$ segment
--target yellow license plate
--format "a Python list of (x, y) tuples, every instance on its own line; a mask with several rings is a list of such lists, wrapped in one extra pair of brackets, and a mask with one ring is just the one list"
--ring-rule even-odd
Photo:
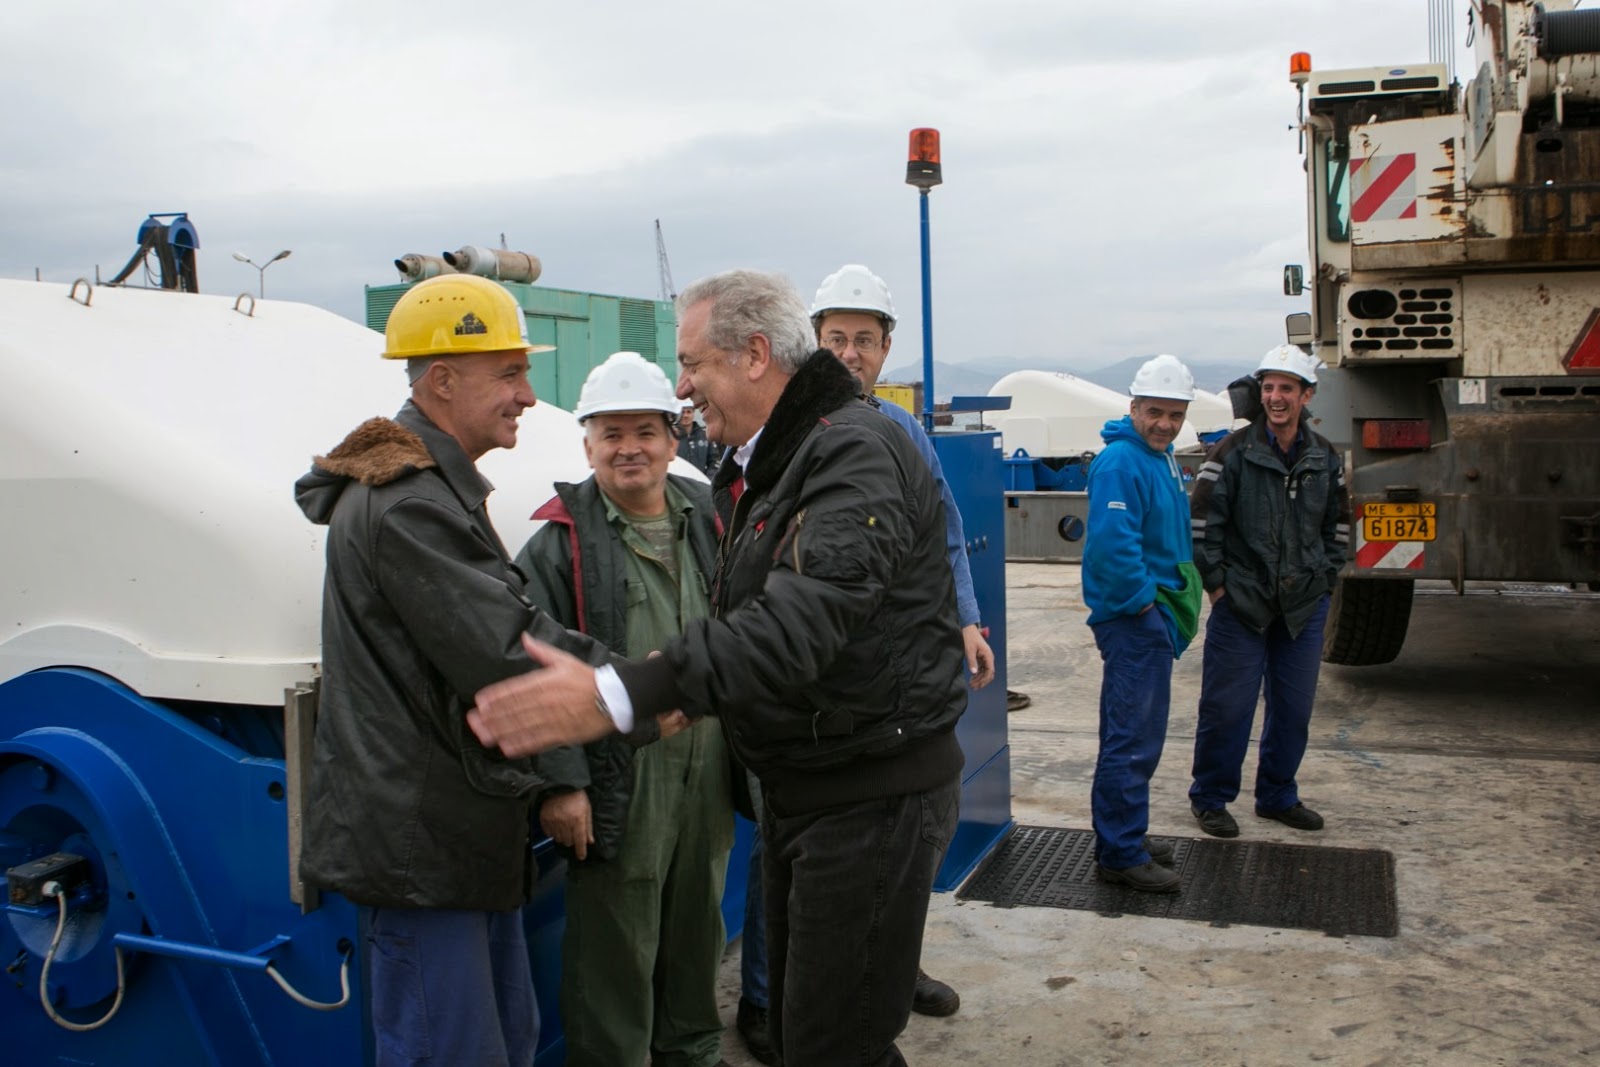
[(1433, 541), (1436, 537), (1436, 505), (1432, 503), (1367, 503), (1363, 509), (1363, 535), (1367, 541)]
[(1436, 504), (1429, 502), (1416, 502), (1414, 503), (1368, 503), (1364, 505), (1364, 515), (1368, 518), (1394, 518), (1423, 516), (1432, 518), (1436, 513)]

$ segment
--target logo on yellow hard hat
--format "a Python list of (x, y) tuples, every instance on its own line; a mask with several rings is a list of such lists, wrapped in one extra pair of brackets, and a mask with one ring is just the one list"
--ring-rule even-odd
[(488, 334), (488, 326), (473, 313), (468, 311), (462, 318), (455, 327), (454, 331), (457, 336), (479, 334)]

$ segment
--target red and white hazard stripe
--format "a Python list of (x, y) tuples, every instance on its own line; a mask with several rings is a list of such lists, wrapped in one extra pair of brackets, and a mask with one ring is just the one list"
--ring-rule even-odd
[(1401, 153), (1393, 155), (1356, 158), (1351, 165), (1351, 218), (1357, 223), (1415, 218), (1417, 213), (1416, 200), (1416, 153)]
[(1359, 516), (1362, 508), (1358, 506), (1358, 517), (1355, 524), (1356, 544), (1354, 563), (1357, 568), (1368, 569), (1387, 569), (1420, 570), (1424, 565), (1425, 541), (1368, 541), (1364, 535), (1365, 524)]

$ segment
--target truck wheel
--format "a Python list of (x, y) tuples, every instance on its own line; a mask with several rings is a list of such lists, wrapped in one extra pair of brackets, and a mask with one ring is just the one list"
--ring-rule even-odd
[(1332, 598), (1324, 635), (1322, 658), (1325, 662), (1353, 666), (1377, 665), (1394, 661), (1403, 646), (1411, 613), (1414, 580), (1364, 579), (1344, 579), (1338, 583)]

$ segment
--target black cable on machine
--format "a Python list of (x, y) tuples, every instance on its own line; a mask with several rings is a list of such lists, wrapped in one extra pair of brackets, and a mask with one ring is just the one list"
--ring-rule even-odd
[(1590, 9), (1555, 12), (1545, 11), (1541, 5), (1535, 9), (1532, 29), (1539, 42), (1538, 55), (1545, 60), (1567, 56), (1600, 53), (1600, 9)]

